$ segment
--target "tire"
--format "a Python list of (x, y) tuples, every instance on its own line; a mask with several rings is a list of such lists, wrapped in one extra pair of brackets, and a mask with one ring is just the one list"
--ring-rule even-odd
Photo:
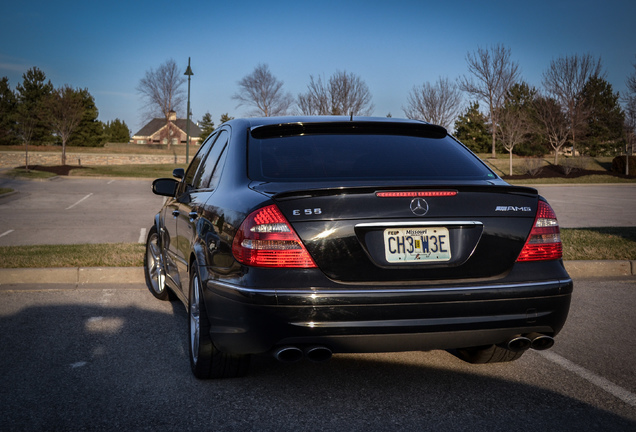
[(200, 379), (223, 378), (232, 378), (247, 375), (250, 361), (250, 355), (237, 355), (224, 353), (216, 349), (210, 337), (210, 323), (207, 315), (200, 278), (196, 263), (191, 266), (190, 288), (188, 305), (189, 325), (189, 354), (192, 371), (196, 378)]
[(525, 351), (520, 351), (516, 352), (494, 345), (481, 347), (476, 347), (457, 349), (455, 353), (457, 357), (469, 363), (478, 364), (498, 363), (515, 361), (521, 357)]
[(160, 300), (173, 300), (174, 296), (170, 290), (166, 285), (165, 280), (166, 280), (165, 271), (163, 263), (163, 254), (161, 248), (159, 235), (155, 226), (153, 226), (148, 235), (146, 243), (146, 250), (144, 258), (144, 272), (147, 287), (154, 297)]

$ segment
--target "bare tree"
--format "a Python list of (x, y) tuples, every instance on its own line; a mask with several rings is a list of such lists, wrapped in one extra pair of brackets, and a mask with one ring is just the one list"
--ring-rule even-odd
[(53, 91), (47, 102), (50, 124), (54, 132), (62, 140), (62, 149), (61, 164), (66, 166), (66, 144), (70, 136), (77, 127), (82, 119), (84, 112), (84, 106), (82, 97), (80, 93), (69, 86), (67, 85)]
[[(142, 95), (144, 102), (145, 117), (149, 119), (160, 116), (166, 119), (166, 131), (172, 130), (171, 126), (170, 115), (171, 112), (177, 112), (183, 109), (183, 104), (186, 98), (186, 92), (182, 87), (186, 81), (186, 79), (178, 68), (176, 63), (173, 59), (169, 59), (155, 70), (150, 69), (140, 81), (137, 87), (137, 91)], [(168, 139), (168, 147), (170, 147), (170, 139)]]
[(311, 74), (310, 77), (310, 82), (308, 85), (308, 91), (304, 94), (299, 94), (297, 103), (301, 113), (305, 115), (330, 115), (332, 110), (331, 110), (329, 89), (323, 82), (322, 78), (320, 76), (316, 81)]
[(500, 110), (499, 115), (499, 121), (497, 129), (497, 134), (504, 147), (509, 153), (509, 175), (513, 176), (513, 160), (512, 153), (515, 146), (523, 141), (524, 137), (531, 131), (530, 123), (526, 112), (513, 105), (507, 105)]
[(298, 95), (298, 105), (302, 114), (309, 115), (355, 115), (362, 116), (371, 115), (374, 107), (371, 101), (372, 97), (367, 85), (358, 75), (344, 71), (338, 71), (330, 77), (328, 82), (324, 82), (320, 77), (316, 80), (311, 75), (307, 93)]
[(558, 165), (558, 155), (562, 147), (568, 140), (570, 133), (568, 120), (558, 101), (549, 97), (539, 96), (535, 99), (534, 106), (534, 111), (537, 122), (540, 128), (539, 132), (546, 137), (551, 146), (555, 152), (554, 165)]
[(633, 63), (634, 70), (630, 76), (628, 76), (626, 83), (628, 92), (624, 98), (625, 108), (625, 121), (626, 143), (626, 169), (625, 174), (629, 176), (629, 159), (630, 149), (632, 154), (634, 150), (634, 144), (636, 141), (636, 63)]
[(475, 79), (464, 76), (460, 78), (460, 88), (488, 105), (490, 113), (492, 140), (492, 158), (496, 157), (496, 126), (498, 122), (498, 111), (502, 106), (509, 88), (518, 81), (520, 73), (518, 64), (510, 59), (511, 53), (510, 49), (498, 44), (489, 49), (479, 48), (475, 54), (468, 53), (466, 57), (469, 72), (473, 75)]
[(239, 102), (237, 107), (244, 105), (255, 107), (251, 114), (265, 116), (265, 117), (272, 116), (286, 115), (289, 108), (293, 102), (293, 98), (290, 93), (285, 93), (282, 89), (284, 83), (272, 75), (267, 64), (259, 64), (251, 74), (245, 76), (238, 82), (240, 90), (231, 97)]
[(462, 96), (458, 86), (455, 82), (451, 82), (448, 78), (441, 78), (433, 85), (426, 81), (422, 86), (414, 86), (408, 97), (408, 105), (403, 110), (407, 118), (422, 120), (435, 124), (440, 125), (448, 129), (453, 125), (455, 119), (459, 114), (462, 107)]
[(17, 107), (15, 117), (15, 123), (17, 135), (21, 139), (25, 146), (25, 168), (28, 173), (29, 169), (29, 145), (32, 140), (36, 126), (39, 120), (38, 114), (41, 110), (38, 108), (36, 109), (32, 106), (28, 106), (21, 102)]
[(560, 103), (565, 111), (569, 122), (570, 132), (572, 140), (573, 154), (576, 154), (576, 140), (577, 132), (586, 122), (585, 104), (581, 97), (584, 86), (591, 77), (601, 76), (601, 59), (595, 59), (591, 54), (560, 57), (552, 61), (543, 75), (543, 85), (546, 92)]

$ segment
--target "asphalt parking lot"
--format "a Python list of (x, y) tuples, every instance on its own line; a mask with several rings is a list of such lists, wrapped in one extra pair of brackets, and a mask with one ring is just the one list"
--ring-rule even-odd
[(268, 356), (255, 356), (247, 378), (201, 382), (191, 375), (187, 354), (187, 315), (182, 303), (156, 301), (143, 285), (88, 284), (80, 288), (61, 284), (26, 284), (0, 287), (0, 414), (2, 431), (45, 430), (141, 430), (164, 431), (182, 430), (373, 431), (402, 430), (461, 431), (489, 430), (544, 431), (548, 430), (587, 431), (636, 431), (636, 375), (632, 364), (636, 354), (636, 321), (633, 317), (633, 306), (636, 302), (636, 278), (575, 279), (576, 288), (568, 322), (551, 350), (544, 352), (529, 351), (515, 363), (492, 365), (469, 365), (445, 351), (346, 355), (335, 355), (329, 362), (282, 364)]

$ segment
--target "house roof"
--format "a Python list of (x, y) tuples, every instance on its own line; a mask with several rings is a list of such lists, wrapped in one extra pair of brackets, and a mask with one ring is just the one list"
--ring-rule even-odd
[[(166, 121), (165, 118), (155, 118), (148, 123), (140, 130), (133, 136), (148, 137), (154, 134), (166, 125)], [(201, 129), (190, 119), (190, 136), (195, 138), (201, 136)], [(187, 119), (177, 119), (172, 121), (175, 126), (185, 133), (186, 131)]]

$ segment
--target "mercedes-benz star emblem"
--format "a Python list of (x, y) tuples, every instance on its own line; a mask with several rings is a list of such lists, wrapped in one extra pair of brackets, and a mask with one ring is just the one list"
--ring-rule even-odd
[(428, 212), (429, 208), (428, 204), (424, 199), (420, 198), (415, 198), (411, 201), (410, 206), (410, 208), (413, 213), (418, 216), (422, 216), (426, 214)]

